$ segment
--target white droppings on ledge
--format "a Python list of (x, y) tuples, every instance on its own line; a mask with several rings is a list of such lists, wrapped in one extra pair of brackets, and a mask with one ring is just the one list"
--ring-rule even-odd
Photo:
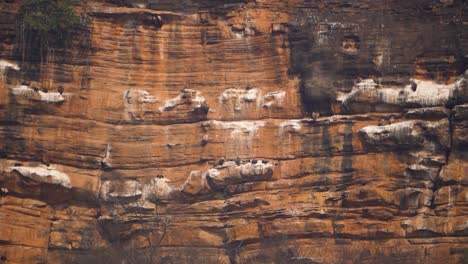
[(241, 111), (244, 107), (245, 104), (250, 103), (256, 102), (257, 106), (259, 103), (259, 98), (260, 100), (259, 93), (260, 93), (258, 89), (251, 89), (247, 90), (243, 89), (237, 89), (231, 88), (226, 90), (220, 95), (219, 100), (221, 104), (225, 104), (229, 102), (233, 104), (235, 112), (236, 111)]
[(142, 120), (144, 111), (151, 111), (153, 110), (151, 105), (160, 101), (157, 98), (151, 95), (148, 91), (139, 89), (132, 89), (126, 90), (123, 94), (123, 98), (126, 112), (128, 120)]
[(176, 108), (177, 106), (185, 104), (191, 104), (193, 109), (195, 108), (199, 108), (206, 104), (206, 100), (203, 96), (202, 97), (200, 92), (192, 89), (183, 89), (178, 96), (172, 99), (165, 101), (165, 102), (164, 106), (160, 107), (160, 111), (168, 111)]
[(248, 163), (242, 164), (240, 167), (241, 176), (244, 177), (264, 176), (268, 176), (272, 175), (273, 171), (273, 165), (270, 163), (257, 162), (256, 165), (250, 162)]
[(237, 184), (243, 182), (259, 181), (268, 180), (272, 178), (273, 172), (273, 166), (270, 162), (256, 161), (255, 164), (252, 161), (244, 162), (240, 164), (233, 161), (226, 161), (221, 165), (217, 165), (216, 167), (206, 171), (204, 177), (210, 179), (210, 183), (215, 187), (220, 188), (227, 186), (231, 184)]
[(204, 126), (210, 126), (219, 129), (228, 130), (232, 130), (231, 134), (231, 138), (234, 138), (238, 136), (244, 135), (249, 136), (253, 136), (260, 127), (264, 127), (266, 122), (262, 121), (243, 121), (225, 122), (213, 120), (210, 121), (207, 121), (202, 124)]
[(275, 106), (277, 107), (281, 107), (283, 104), (286, 93), (285, 91), (274, 91), (276, 92), (271, 92), (267, 94), (263, 97), (263, 107), (268, 108)]
[(339, 92), (337, 95), (337, 101), (341, 101), (343, 105), (347, 105), (349, 101), (353, 99), (358, 95), (365, 93), (370, 90), (374, 90), (378, 85), (373, 79), (365, 79), (358, 82), (360, 83), (355, 84), (350, 93), (343, 93)]
[(430, 81), (417, 80), (413, 80), (416, 85), (416, 91), (411, 91), (411, 85), (408, 85), (403, 88), (399, 90), (393, 89), (382, 89), (379, 94), (383, 102), (387, 103), (398, 104), (417, 104), (423, 106), (434, 106), (443, 105), (447, 103), (456, 87), (456, 83), (451, 84), (447, 85), (443, 84), (438, 84), (434, 82)]
[(12, 62), (5, 60), (1, 59), (3, 60), (0, 60), (0, 77), (4, 79), (7, 69), (12, 69), (18, 71), (20, 70), (20, 67), (16, 64)]
[(377, 87), (379, 85), (372, 79), (364, 79), (355, 85), (356, 88), (361, 90), (364, 89), (373, 89)]
[(16, 64), (12, 62), (10, 62), (6, 60), (0, 60), (0, 70), (7, 69), (5, 68), (9, 68), (19, 71), (20, 69), (20, 67)]
[(286, 133), (299, 133), (302, 127), (300, 123), (302, 121), (300, 120), (287, 120), (289, 121), (282, 122), (279, 127), (280, 127), (280, 134), (282, 135)]
[(465, 78), (460, 76), (455, 83), (449, 84), (439, 84), (433, 81), (419, 80), (411, 80), (415, 85), (415, 90), (412, 89), (411, 85), (407, 85), (403, 87), (379, 87), (372, 79), (366, 79), (355, 85), (350, 93), (337, 93), (337, 100), (342, 102), (343, 105), (347, 105), (350, 102), (368, 102), (383, 103), (399, 105), (418, 105), (423, 107), (440, 106), (446, 104), (454, 95), (456, 91), (462, 89)]
[(214, 168), (212, 169), (207, 170), (205, 174), (204, 175), (206, 179), (206, 177), (215, 178), (219, 178), (221, 174), (219, 170)]
[(242, 39), (244, 36), (244, 32), (235, 32), (233, 33), (236, 38), (238, 39)]
[(240, 169), (237, 167), (232, 167), (230, 168), (215, 168), (208, 170), (205, 174), (205, 178), (209, 179), (209, 182), (208, 180), (210, 186), (216, 188), (223, 188), (228, 185), (232, 184), (236, 184), (242, 181), (241, 180)]
[(179, 189), (181, 192), (190, 194), (194, 195), (196, 194), (205, 193), (209, 192), (210, 188), (206, 178), (207, 172), (198, 170), (196, 171), (192, 171), (191, 170), (190, 175), (184, 183)]
[(39, 90), (37, 91), (28, 86), (23, 85), (19, 85), (11, 88), (12, 94), (16, 96), (20, 96), (36, 101), (40, 101), (50, 103), (58, 103), (66, 101), (62, 94), (55, 92), (48, 92), (46, 93)]
[(25, 177), (42, 182), (52, 184), (60, 185), (68, 189), (72, 188), (70, 179), (68, 175), (59, 171), (55, 170), (50, 167), (33, 167), (17, 166), (13, 166), (15, 167), (10, 167), (6, 169), (7, 172), (11, 172), (15, 171)]
[(165, 101), (165, 102), (164, 106), (160, 108), (160, 111), (165, 111), (170, 110), (176, 107), (176, 106), (180, 105), (181, 100), (180, 95), (178, 97)]
[(196, 92), (196, 96), (195, 97), (191, 99), (191, 101), (194, 105), (194, 108), (200, 107), (204, 104), (205, 104), (207, 100), (202, 96), (201, 97), (199, 92)]
[(158, 101), (154, 96), (150, 95), (150, 93), (144, 90), (139, 90), (140, 96), (138, 100), (139, 102), (144, 103), (148, 103), (152, 104), (158, 102)]
[(175, 190), (174, 188), (170, 186), (169, 182), (170, 182), (167, 178), (160, 176), (158, 176), (154, 178), (147, 184), (143, 185), (143, 198), (147, 200), (153, 201), (161, 199), (168, 199)]
[(410, 136), (414, 137), (418, 136), (419, 132), (414, 129), (417, 121), (404, 121), (388, 125), (382, 126), (367, 126), (361, 129), (360, 132), (366, 135), (370, 139), (375, 142), (387, 139), (393, 137), (399, 140), (401, 140)]

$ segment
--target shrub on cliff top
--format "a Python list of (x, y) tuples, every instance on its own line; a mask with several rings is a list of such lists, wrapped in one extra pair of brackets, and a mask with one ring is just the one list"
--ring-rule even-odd
[(81, 1), (71, 0), (23, 0), (18, 15), (17, 20), (23, 45), (23, 60), (24, 58), (24, 51), (27, 44), (28, 48), (39, 48), (40, 55), (42, 60), (43, 55), (47, 54), (48, 48), (64, 44), (71, 32), (83, 26), (86, 26), (89, 21), (82, 18), (75, 9), (81, 5)]
[(32, 31), (43, 35), (46, 34), (51, 34), (58, 35), (58, 37), (62, 37), (67, 32), (80, 26), (82, 23), (79, 15), (77, 15), (74, 8), (80, 5), (80, 1), (70, 0), (24, 0), (19, 13), (19, 16), (21, 25), (25, 31)]

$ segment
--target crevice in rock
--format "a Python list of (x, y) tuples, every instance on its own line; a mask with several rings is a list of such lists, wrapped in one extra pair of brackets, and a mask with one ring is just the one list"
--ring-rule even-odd
[(453, 111), (450, 111), (449, 114), (448, 119), (449, 123), (448, 128), (449, 126), (449, 148), (446, 150), (445, 155), (445, 164), (441, 165), (438, 170), (436, 176), (432, 182), (433, 184), (431, 189), (432, 191), (432, 195), (430, 201), (429, 208), (434, 209), (436, 208), (435, 201), (437, 193), (438, 190), (442, 187), (448, 184), (444, 183), (440, 177), (442, 171), (444, 167), (448, 165), (451, 152), (452, 152), (453, 144), (453, 135), (454, 131), (453, 116)]

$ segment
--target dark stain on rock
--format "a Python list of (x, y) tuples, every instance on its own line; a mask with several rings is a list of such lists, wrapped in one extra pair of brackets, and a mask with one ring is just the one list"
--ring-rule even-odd
[[(329, 149), (330, 140), (330, 136), (328, 130), (328, 126), (322, 126), (314, 125), (312, 134), (307, 134), (307, 137), (304, 139), (303, 144), (304, 151), (307, 153), (311, 153), (314, 158), (312, 166), (312, 171), (316, 171), (319, 173), (328, 173), (330, 170), (330, 165), (331, 161), (329, 157), (330, 153), (328, 153)], [(326, 159), (322, 157), (327, 156)], [(309, 138), (312, 137), (312, 140)]]
[(22, 136), (22, 127), (21, 122), (25, 120), (26, 118), (23, 107), (25, 107), (18, 103), (14, 95), (10, 93), (9, 95), (9, 99), (6, 110), (6, 120), (4, 130), (3, 142), (0, 142), (0, 156), (4, 156), (8, 157), (15, 156), (19, 154), (25, 155), (27, 151), (27, 143)]
[[(462, 42), (453, 40), (466, 39), (466, 34), (460, 39), (463, 25), (460, 15), (437, 14), (429, 3), (411, 2), (404, 3), (391, 3), (384, 7), (376, 8), (377, 2), (368, 4), (381, 11), (369, 11), (364, 18), (358, 14), (359, 5), (351, 4), (350, 9), (357, 11), (345, 13), (321, 12), (320, 9), (304, 11), (308, 16), (300, 12), (291, 16), (290, 21), (300, 21), (300, 23), (290, 23), (287, 35), (291, 50), (289, 74), (301, 78), (301, 93), (305, 112), (319, 112), (323, 114), (332, 114), (331, 104), (336, 100), (336, 92), (348, 92), (359, 78), (380, 78), (382, 83), (393, 81), (400, 83), (409, 83), (409, 79), (415, 76), (442, 82), (453, 82), (454, 78), (463, 68), (462, 60), (458, 59), (464, 57), (466, 47)], [(437, 68), (437, 61), (443, 61), (442, 68)], [(459, 0), (454, 7), (463, 9)], [(446, 22), (433, 23), (434, 20)]]
[(349, 172), (353, 172), (353, 151), (354, 153), (353, 146), (353, 125), (352, 121), (350, 121), (345, 124), (343, 139), (343, 155), (341, 165), (341, 170), (342, 174), (341, 179), (341, 183), (344, 187), (345, 186), (350, 183), (353, 179), (353, 175)]

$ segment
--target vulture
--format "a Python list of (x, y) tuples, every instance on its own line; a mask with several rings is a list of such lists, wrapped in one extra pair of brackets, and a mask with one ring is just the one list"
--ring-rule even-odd
[(417, 90), (417, 84), (415, 82), (411, 82), (411, 89), (413, 92)]
[(62, 95), (64, 91), (64, 90), (63, 86), (59, 86), (57, 90), (58, 90), (59, 94)]

